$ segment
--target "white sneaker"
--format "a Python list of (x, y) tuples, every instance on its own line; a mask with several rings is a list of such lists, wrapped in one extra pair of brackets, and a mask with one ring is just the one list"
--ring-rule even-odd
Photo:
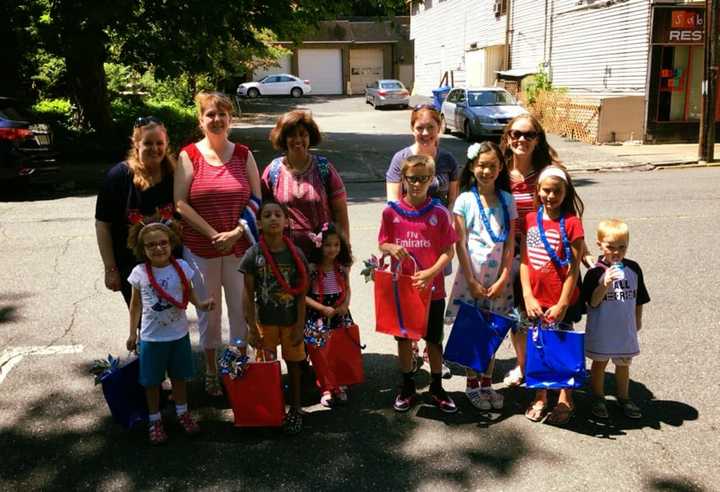
[(488, 409), (490, 408), (498, 410), (503, 408), (504, 398), (502, 394), (498, 393), (491, 387), (480, 387), (480, 399), (485, 402), (484, 406)]
[(449, 367), (443, 362), (441, 372), (443, 380), (444, 379), (449, 379), (452, 377), (452, 373)]
[(524, 378), (521, 371), (519, 367), (515, 367), (515, 368), (508, 372), (503, 381), (505, 385), (509, 387), (518, 386), (524, 382)]
[(465, 393), (472, 405), (476, 408), (480, 410), (491, 410), (492, 406), (489, 400), (482, 397), (482, 393), (480, 387), (475, 388), (466, 388)]

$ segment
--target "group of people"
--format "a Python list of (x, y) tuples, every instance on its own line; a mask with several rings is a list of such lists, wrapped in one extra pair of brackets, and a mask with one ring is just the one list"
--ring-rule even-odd
[[(221, 320), (223, 290), (229, 319), (230, 342), (244, 350), (247, 344), (273, 355), (280, 344), (289, 372), (290, 406), (283, 425), (289, 433), (301, 432), (300, 379), (306, 359), (305, 333), (352, 325), (349, 271), (352, 264), (346, 191), (340, 175), (325, 157), (309, 152), (321, 142), (321, 132), (308, 112), (294, 110), (280, 117), (270, 134), (272, 146), (283, 154), (267, 165), (261, 177), (250, 149), (228, 139), (233, 104), (224, 94), (203, 92), (196, 96), (199, 124), (205, 138), (182, 149), (176, 163), (164, 124), (152, 116), (137, 118), (127, 159), (110, 169), (96, 203), (96, 232), (108, 289), (122, 292), (130, 312), (128, 350), (140, 349), (140, 382), (147, 390), (150, 441), (156, 445), (167, 440), (159, 410), (160, 385), (169, 377), (179, 422), (190, 435), (200, 429), (187, 408), (186, 381), (194, 375), (185, 309), (190, 302), (197, 307), (200, 344), (205, 353), (205, 389), (210, 396), (221, 396), (216, 353), (222, 347)], [(433, 106), (420, 105), (410, 113), (414, 144), (394, 154), (386, 175), (387, 208), (383, 211), (378, 242), (380, 250), (400, 263), (412, 256), (414, 286), (433, 289), (423, 358), (416, 343), (404, 338), (397, 339), (402, 382), (393, 406), (399, 413), (409, 410), (417, 398), (413, 376), (424, 359), (430, 364), (432, 401), (444, 412), (458, 411), (454, 401), (442, 388), (442, 378), (450, 375), (443, 362), (444, 327), (457, 313), (456, 299), (500, 314), (521, 313), (519, 327), (511, 335), (519, 363), (503, 380), (509, 386), (523, 383), (527, 321), (541, 319), (569, 330), (588, 306), (587, 354), (592, 360), (593, 414), (607, 416), (603, 386), (604, 368), (611, 358), (616, 365), (619, 399), (627, 416), (638, 417), (641, 412), (628, 396), (628, 365), (638, 350), (637, 339), (643, 304), (649, 301), (639, 265), (624, 258), (629, 236), (627, 226), (618, 220), (603, 221), (598, 231), (599, 260), (589, 254), (581, 222), (583, 207), (570, 177), (549, 145), (540, 123), (528, 114), (509, 121), (499, 146), (489, 142), (471, 144), (462, 170), (452, 155), (440, 147), (441, 115)], [(475, 407), (486, 410), (503, 406), (502, 396), (492, 388), (493, 365), (482, 375), (468, 369), (466, 394)], [(548, 413), (548, 391), (539, 391), (525, 416), (563, 425), (574, 411), (571, 390), (562, 390), (553, 411)], [(348, 400), (348, 388), (321, 386), (321, 405), (330, 406)], [(452, 274), (451, 259), (457, 253), (459, 265), (447, 305), (443, 277)], [(590, 268), (580, 291), (580, 261)]]

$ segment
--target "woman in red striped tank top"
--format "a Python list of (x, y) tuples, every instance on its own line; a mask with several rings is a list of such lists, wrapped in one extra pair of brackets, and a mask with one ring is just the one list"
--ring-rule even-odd
[(244, 314), (244, 276), (238, 271), (240, 259), (251, 244), (251, 235), (238, 220), (249, 203), (251, 196), (260, 197), (260, 181), (258, 169), (252, 154), (247, 147), (229, 141), (228, 134), (233, 105), (225, 94), (200, 92), (195, 99), (198, 111), (199, 125), (205, 135), (203, 139), (182, 149), (174, 182), (174, 195), (177, 209), (183, 218), (184, 259), (198, 272), (198, 296), (205, 298), (211, 296), (217, 301), (217, 309), (209, 312), (197, 312), (201, 344), (206, 354), (206, 371), (205, 386), (208, 394), (219, 397), (222, 393), (217, 372), (216, 350), (221, 346), (221, 297), (224, 289), (228, 312), (230, 341), (245, 340), (247, 336), (247, 326)]

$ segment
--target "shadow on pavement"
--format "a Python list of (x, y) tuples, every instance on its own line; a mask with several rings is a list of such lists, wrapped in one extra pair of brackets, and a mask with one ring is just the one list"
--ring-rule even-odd
[[(482, 418), (465, 423), (446, 418), (438, 409), (422, 406), (417, 409), (417, 416), (396, 414), (391, 408), (395, 386), (388, 381), (396, 374), (396, 358), (390, 354), (365, 354), (367, 382), (352, 391), (350, 404), (330, 411), (312, 411), (305, 419), (305, 429), (301, 435), (289, 438), (276, 429), (241, 429), (232, 427), (230, 411), (203, 407), (199, 412), (203, 433), (194, 440), (184, 437), (172, 419), (166, 419), (170, 442), (162, 448), (152, 448), (147, 444), (144, 428), (127, 432), (112, 422), (99, 387), (85, 398), (77, 398), (64, 393), (52, 393), (27, 403), (23, 413), (0, 431), (0, 447), (10, 450), (0, 464), (1, 488), (26, 488), (52, 490), (89, 489), (207, 488), (261, 490), (340, 489), (411, 490), (431, 482), (462, 489), (477, 487), (478, 483), (512, 475), (516, 467), (531, 451), (523, 436), (515, 430), (496, 429), (492, 440), (482, 434)], [(438, 441), (437, 427), (423, 424), (424, 419), (441, 420), (449, 426)], [(73, 370), (81, 377), (86, 374), (87, 366), (79, 363)], [(0, 405), (5, 411), (10, 403), (6, 400)], [(196, 399), (197, 384), (191, 398)]]

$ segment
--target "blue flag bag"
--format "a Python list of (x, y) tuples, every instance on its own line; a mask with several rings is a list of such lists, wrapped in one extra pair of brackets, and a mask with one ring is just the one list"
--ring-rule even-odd
[(553, 389), (576, 388), (582, 387), (588, 377), (585, 367), (584, 342), (585, 333), (562, 330), (562, 324), (544, 324), (537, 320), (528, 333), (525, 372), (526, 387), (534, 389)]
[(461, 301), (455, 301), (460, 306), (444, 352), (444, 359), (474, 370), (481, 373), (485, 372), (507, 333), (517, 323), (514, 319), (484, 310), (479, 309), (471, 304)]
[(139, 375), (140, 365), (139, 358), (134, 359), (124, 365), (120, 365), (119, 359), (109, 357), (109, 365), (99, 377), (99, 381), (102, 385), (103, 393), (114, 420), (121, 425), (128, 429), (141, 422), (146, 422), (148, 418), (147, 404), (144, 387), (139, 382)]

